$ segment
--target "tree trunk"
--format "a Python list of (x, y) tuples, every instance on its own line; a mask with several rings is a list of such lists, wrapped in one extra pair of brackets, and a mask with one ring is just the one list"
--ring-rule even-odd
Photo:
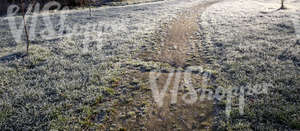
[(281, 5), (280, 9), (285, 9), (284, 2), (284, 0), (281, 0)]

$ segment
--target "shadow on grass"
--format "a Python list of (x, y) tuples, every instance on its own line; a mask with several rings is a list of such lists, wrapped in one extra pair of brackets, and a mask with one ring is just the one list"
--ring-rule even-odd
[(27, 54), (23, 52), (18, 52), (4, 56), (0, 57), (0, 63), (4, 62), (13, 61), (14, 60), (23, 58), (27, 56)]
[(289, 9), (285, 7), (281, 7), (277, 9), (272, 11), (262, 11), (259, 13), (266, 14), (270, 14), (281, 10), (285, 10)]

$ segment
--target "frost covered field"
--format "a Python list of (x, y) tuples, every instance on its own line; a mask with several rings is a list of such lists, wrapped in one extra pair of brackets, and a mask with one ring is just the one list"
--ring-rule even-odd
[(219, 129), (240, 129), (269, 130), (300, 129), (300, 111), (300, 94), (300, 76), (300, 41), (299, 32), (300, 18), (300, 2), (295, 0), (291, 1), (286, 1), (287, 10), (277, 10), (280, 6), (279, 1), (273, 0), (245, 0), (237, 1), (233, 0), (231, 1), (226, 1), (213, 5), (207, 9), (199, 20), (201, 27), (199, 38), (199, 47), (201, 47), (202, 57), (206, 58), (206, 63), (219, 72), (217, 79), (219, 85), (224, 85), (230, 87), (250, 85), (254, 85), (260, 83), (271, 83), (272, 87), (268, 89), (268, 93), (265, 95), (252, 96), (247, 98), (245, 109), (245, 113), (241, 115), (237, 107), (232, 107), (231, 118), (227, 122), (224, 111), (225, 105), (221, 101), (219, 104), (220, 111), (215, 119), (215, 123)]
[[(300, 69), (300, 2), (296, 0), (286, 0), (286, 10), (279, 10), (280, 0), (225, 0), (221, 1), (201, 0), (168, 0), (134, 5), (93, 8), (91, 17), (88, 9), (56, 11), (28, 14), (27, 19), (30, 41), (31, 45), (28, 56), (24, 56), (25, 48), (25, 35), (17, 32), (23, 33), (21, 16), (0, 17), (0, 129), (23, 130), (171, 130), (300, 130)], [(191, 72), (193, 86), (198, 90), (205, 89), (215, 92), (219, 86), (229, 90), (235, 87), (239, 88), (268, 83), (267, 93), (261, 94), (253, 92), (245, 96), (243, 113), (240, 112), (240, 99), (234, 97), (231, 104), (228, 99), (199, 101), (191, 105), (184, 103), (180, 98), (176, 104), (168, 103), (159, 108), (152, 95), (149, 74), (153, 72), (163, 72), (156, 83), (160, 86), (164, 85), (174, 70), (177, 75), (183, 72), (190, 66), (200, 66), (204, 70)], [(179, 85), (179, 96), (191, 91), (185, 87), (185, 79), (178, 82), (171, 82), (171, 86)], [(208, 86), (202, 85), (204, 74), (210, 74)], [(173, 91), (168, 91), (166, 100)], [(48, 28), (55, 32), (47, 32)]]
[[(11, 31), (10, 24), (14, 24), (18, 25), (22, 24), (22, 20), (20, 16), (14, 17), (4, 17), (0, 18), (1, 33), (0, 44), (1, 49), (0, 72), (1, 72), (0, 79), (0, 93), (1, 97), (0, 102), (1, 107), (0, 118), (0, 129), (101, 129), (118, 129), (126, 126), (130, 129), (135, 127), (143, 129), (147, 120), (147, 106), (151, 106), (149, 102), (150, 98), (144, 101), (142, 97), (149, 97), (144, 93), (150, 93), (148, 87), (144, 87), (145, 82), (136, 79), (134, 75), (135, 69), (151, 67), (159, 68), (163, 68), (161, 63), (149, 62), (144, 62), (132, 56), (136, 56), (135, 51), (144, 46), (161, 23), (166, 22), (175, 17), (177, 13), (198, 3), (206, 2), (202, 0), (191, 1), (173, 0), (168, 1), (126, 6), (122, 7), (106, 7), (93, 9), (92, 16), (89, 16), (88, 9), (57, 12), (34, 14), (27, 16), (28, 30), (33, 30), (30, 35), (31, 42), (30, 53), (28, 57), (14, 59), (11, 55), (21, 57), (25, 49), (25, 34), (21, 36), (20, 42), (16, 43), (19, 37), (16, 33), (18, 31), (22, 32), (22, 27), (16, 30)], [(130, 125), (128, 118), (131, 112), (135, 119), (138, 114), (143, 116), (140, 123), (134, 123)], [(49, 35), (43, 31), (48, 28), (54, 28), (56, 32)], [(46, 23), (47, 19), (51, 19), (51, 23)], [(64, 23), (60, 22), (61, 18), (65, 19)], [(127, 68), (134, 68), (132, 71)], [(140, 101), (132, 101), (136, 99)], [(62, 29), (61, 26), (66, 27)]]

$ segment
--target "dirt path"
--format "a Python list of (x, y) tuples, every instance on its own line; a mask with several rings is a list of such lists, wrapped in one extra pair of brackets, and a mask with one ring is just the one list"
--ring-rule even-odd
[[(172, 75), (171, 73), (163, 73), (158, 77), (157, 84), (158, 87), (161, 91), (163, 89), (166, 83), (167, 79), (171, 79), (171, 82), (168, 88), (168, 90), (164, 98), (163, 106), (161, 107), (155, 106), (152, 110), (149, 121), (147, 122), (146, 127), (149, 129), (164, 130), (173, 130), (177, 129), (182, 130), (190, 130), (194, 129), (201, 130), (211, 130), (212, 126), (213, 114), (213, 100), (207, 100), (201, 101), (197, 100), (194, 104), (188, 104), (182, 100), (182, 96), (190, 90), (184, 85), (183, 72), (176, 70), (180, 68), (185, 68), (189, 66), (201, 66), (201, 58), (197, 56), (198, 52), (197, 48), (191, 39), (193, 36), (199, 29), (197, 22), (198, 17), (200, 17), (202, 12), (208, 7), (217, 2), (208, 2), (210, 3), (200, 4), (193, 7), (180, 14), (177, 19), (168, 24), (168, 25), (163, 32), (158, 35), (163, 35), (162, 39), (156, 40), (160, 42), (159, 51), (154, 53), (145, 52), (140, 55), (141, 58), (147, 61), (153, 61), (167, 63), (174, 67), (177, 72)], [(192, 82), (193, 86), (202, 86), (203, 79), (201, 74), (191, 74), (192, 78)], [(177, 87), (179, 91), (176, 104), (171, 104), (171, 98), (173, 89)], [(176, 83), (176, 75), (174, 74), (179, 74), (179, 81), (180, 82)]]
[(179, 16), (176, 20), (171, 23), (166, 32), (166, 36), (161, 45), (160, 54), (155, 58), (159, 61), (166, 62), (177, 67), (184, 67), (189, 56), (190, 58), (192, 54), (187, 54), (190, 52), (194, 52), (195, 47), (193, 43), (189, 41), (193, 34), (197, 32), (199, 28), (198, 24), (197, 23), (197, 17), (199, 17), (200, 16), (202, 11), (203, 11), (209, 6), (217, 2), (209, 2), (211, 3), (202, 4), (195, 6), (179, 15)]
[[(199, 30), (199, 25), (198, 27), (197, 19), (206, 8), (213, 4), (218, 2), (209, 2), (204, 4), (200, 4), (189, 9), (179, 15), (176, 20), (173, 21), (167, 24), (170, 26), (165, 27), (165, 31), (164, 31), (158, 35), (162, 35), (162, 39), (158, 38), (160, 42), (159, 43), (159, 52), (154, 53), (148, 52), (142, 52), (141, 57), (147, 61), (156, 61), (168, 63), (174, 66), (175, 67), (182, 67), (189, 66), (189, 63), (187, 62), (191, 57), (195, 57), (195, 56), (197, 52), (195, 45), (192, 41), (190, 41), (194, 34), (195, 33)], [(198, 63), (194, 63), (193, 65), (197, 65), (200, 64), (199, 61)]]

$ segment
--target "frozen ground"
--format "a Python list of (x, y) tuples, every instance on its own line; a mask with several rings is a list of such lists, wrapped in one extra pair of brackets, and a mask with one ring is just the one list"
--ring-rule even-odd
[[(47, 14), (48, 13), (36, 14), (27, 17), (27, 21), (29, 25), (28, 30), (35, 29), (34, 33), (30, 35), (31, 39), (30, 56), (16, 59), (10, 59), (10, 54), (24, 52), (25, 45), (25, 41), (17, 43), (13, 37), (15, 31), (11, 31), (8, 24), (13, 24), (15, 18), (17, 26), (22, 22), (20, 17), (4, 17), (0, 18), (1, 33), (0, 31), (0, 50), (1, 57), (0, 64), (0, 94), (1, 98), (0, 103), (0, 129), (97, 129), (117, 129), (122, 127), (143, 129), (147, 120), (146, 115), (151, 113), (147, 111), (150, 106), (151, 98), (143, 99), (151, 95), (148, 88), (138, 75), (135, 76), (135, 70), (130, 70), (126, 67), (143, 70), (148, 68), (153, 69), (168, 68), (168, 66), (162, 63), (150, 62), (144, 62), (138, 59), (133, 58), (135, 51), (149, 43), (152, 35), (161, 23), (165, 23), (174, 18), (177, 14), (194, 5), (207, 2), (203, 0), (171, 0), (168, 1), (118, 7), (107, 7), (94, 9), (91, 17), (87, 9), (66, 11)], [(50, 37), (46, 37), (40, 32), (52, 26), (43, 19), (50, 18), (56, 32)], [(66, 27), (80, 27), (76, 30), (72, 28), (70, 33), (67, 29), (59, 30), (62, 25)], [(93, 26), (98, 25), (97, 30), (86, 31), (86, 27)], [(65, 15), (65, 23), (59, 23), (61, 14)], [(130, 122), (137, 117), (141, 117), (139, 122)], [(30, 23), (36, 18), (37, 24)], [(71, 36), (66, 36), (71, 33)], [(24, 34), (22, 38), (24, 41)]]
[(300, 79), (300, 55), (299, 34), (299, 28), (300, 2), (295, 0), (286, 2), (287, 10), (277, 10), (280, 6), (279, 1), (275, 0), (233, 0), (215, 4), (207, 9), (199, 20), (201, 27), (198, 39), (199, 40), (200, 53), (208, 65), (219, 72), (216, 82), (219, 86), (232, 87), (239, 87), (264, 83), (269, 83), (273, 85), (268, 91), (267, 95), (258, 95), (254, 97), (247, 97), (247, 100), (244, 115), (240, 115), (238, 107), (234, 107), (229, 122), (224, 115), (225, 105), (221, 102), (219, 106), (220, 110), (219, 115), (215, 119), (217, 129), (222, 129), (245, 130), (249, 129), (258, 130), (273, 130), (277, 129), (281, 130), (300, 129), (299, 119), (300, 113), (299, 89)]
[[(300, 92), (299, 85), (299, 44), (297, 35), (300, 22), (297, 21), (300, 2), (296, 1), (287, 1), (288, 10), (277, 10), (280, 5), (278, 0), (227, 0), (205, 7), (196, 5), (210, 2), (202, 0), (172, 0), (168, 1), (118, 7), (95, 8), (90, 17), (88, 9), (59, 12), (49, 14), (45, 13), (36, 15), (30, 18), (28, 22), (33, 18), (38, 18), (35, 31), (36, 37), (31, 40), (30, 56), (17, 59), (7, 59), (9, 54), (24, 51), (25, 44), (15, 42), (9, 28), (9, 19), (18, 18), (17, 23), (21, 22), (21, 17), (0, 18), (0, 49), (0, 129), (60, 129), (64, 130), (77, 129), (122, 130), (126, 129), (139, 130), (154, 129), (157, 125), (162, 125), (160, 129), (186, 130), (198, 127), (207, 128), (212, 123), (200, 123), (194, 120), (202, 120), (207, 116), (198, 117), (198, 106), (204, 109), (212, 107), (212, 103), (196, 105), (193, 112), (183, 108), (187, 105), (178, 108), (170, 107), (177, 113), (188, 113), (192, 120), (183, 117), (167, 116), (169, 119), (161, 118), (153, 120), (149, 116), (157, 114), (149, 85), (149, 79), (146, 74), (151, 70), (167, 72), (172, 69), (177, 69), (179, 72), (188, 65), (199, 65), (212, 71), (214, 78), (211, 90), (218, 86), (229, 88), (254, 84), (269, 83), (273, 85), (267, 94), (250, 96), (246, 98), (245, 115), (240, 115), (234, 102), (230, 120), (224, 114), (226, 101), (219, 101), (215, 106), (214, 128), (228, 130), (235, 129), (242, 130), (299, 129)], [(167, 61), (147, 59), (139, 56), (145, 50), (156, 54), (161, 48), (165, 51), (173, 50), (175, 55), (182, 56), (177, 65)], [(163, 47), (164, 44), (178, 44), (180, 48), (185, 46), (177, 36), (182, 37), (182, 32), (194, 33), (190, 39), (187, 48), (195, 44), (191, 53), (172, 47)], [(43, 20), (44, 16), (50, 16), (56, 31), (55, 35), (50, 38), (38, 34), (47, 27)], [(70, 33), (65, 29), (59, 35), (59, 19), (62, 14), (66, 15), (65, 26), (73, 27), (77, 24), (81, 28)], [(97, 30), (85, 31), (85, 27), (94, 26), (98, 25)], [(198, 32), (193, 32), (195, 27), (194, 22), (200, 26)], [(164, 37), (167, 37), (167, 42), (163, 44)], [(188, 13), (200, 13), (192, 16)], [(181, 119), (175, 123), (171, 123), (176, 119)], [(176, 20), (175, 18), (184, 18), (184, 20)], [(164, 85), (165, 78), (160, 79)], [(192, 7), (192, 11), (184, 12)], [(191, 26), (184, 26), (184, 24), (191, 24)], [(192, 28), (192, 31), (183, 27)], [(202, 79), (196, 74), (197, 79)], [(191, 118), (197, 115), (196, 119)]]

